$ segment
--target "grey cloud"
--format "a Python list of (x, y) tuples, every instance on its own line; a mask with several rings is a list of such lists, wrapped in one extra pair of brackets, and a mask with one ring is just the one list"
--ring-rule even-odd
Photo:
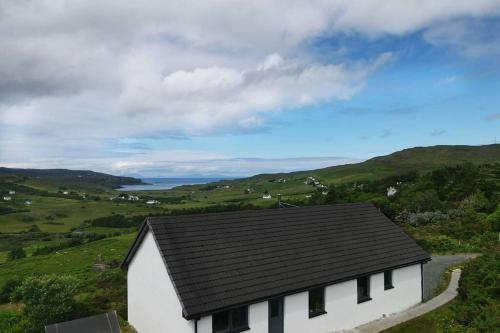
[(431, 137), (432, 136), (441, 136), (445, 134), (446, 132), (446, 130), (442, 129), (435, 129), (430, 132)]
[(380, 138), (386, 138), (392, 135), (392, 129), (384, 129), (382, 133), (379, 137)]
[(490, 114), (484, 117), (485, 120), (488, 121), (492, 121), (490, 122), (500, 120), (500, 113), (493, 113), (491, 114)]

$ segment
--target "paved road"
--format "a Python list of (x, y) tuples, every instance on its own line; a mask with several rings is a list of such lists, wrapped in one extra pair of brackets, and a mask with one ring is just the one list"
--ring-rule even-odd
[(442, 275), (446, 268), (452, 265), (460, 263), (474, 257), (474, 255), (465, 254), (463, 255), (433, 256), (431, 261), (424, 265), (424, 301), (428, 300), (434, 296), (434, 291), (440, 283)]
[(458, 284), (461, 273), (460, 269), (457, 269), (452, 272), (450, 283), (445, 291), (427, 302), (418, 305), (402, 312), (377, 320), (371, 322), (348, 331), (342, 331), (346, 333), (377, 333), (422, 315), (435, 309), (447, 303), (457, 296), (457, 292)]

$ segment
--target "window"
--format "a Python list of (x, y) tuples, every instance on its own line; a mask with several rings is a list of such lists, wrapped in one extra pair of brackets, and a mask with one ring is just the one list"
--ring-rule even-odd
[(357, 288), (358, 304), (364, 302), (371, 300), (370, 295), (370, 278), (369, 276), (365, 276), (357, 279)]
[(217, 313), (212, 316), (212, 323), (213, 333), (232, 333), (241, 332), (249, 330), (248, 321), (248, 306), (242, 307), (227, 311)]
[(325, 304), (324, 295), (325, 291), (324, 287), (320, 288), (317, 288), (309, 291), (309, 318), (315, 317), (326, 313), (325, 308)]
[(384, 290), (392, 289), (393, 287), (392, 270), (390, 270), (384, 272)]

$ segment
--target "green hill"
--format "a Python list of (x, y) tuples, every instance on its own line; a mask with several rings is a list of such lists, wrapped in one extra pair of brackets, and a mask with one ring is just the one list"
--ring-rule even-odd
[(351, 180), (371, 179), (399, 174), (414, 170), (423, 173), (427, 172), (440, 167), (468, 163), (480, 164), (489, 163), (500, 163), (500, 144), (494, 144), (490, 145), (476, 146), (454, 145), (445, 145), (425, 147), (418, 147), (407, 149), (383, 156), (373, 158), (361, 163), (326, 168), (313, 171), (320, 177), (336, 182)]
[(336, 183), (347, 181), (367, 180), (400, 174), (410, 171), (426, 172), (440, 167), (468, 163), (480, 164), (489, 163), (500, 163), (500, 144), (493, 144), (480, 146), (448, 145), (409, 148), (388, 155), (376, 157), (360, 163), (342, 165), (313, 170), (287, 173), (271, 174), (262, 174), (243, 179), (239, 179), (234, 182), (254, 181), (260, 179), (265, 180), (283, 177), (296, 178), (301, 178), (313, 175), (320, 178), (325, 181)]
[(121, 185), (133, 185), (143, 183), (140, 179), (129, 177), (116, 176), (92, 171), (84, 170), (52, 169), (19, 169), (0, 167), (0, 180), (10, 180), (16, 182), (22, 181), (31, 184), (35, 184), (39, 183), (50, 186), (50, 185), (59, 187), (63, 186), (74, 186), (90, 188), (113, 189), (117, 188)]

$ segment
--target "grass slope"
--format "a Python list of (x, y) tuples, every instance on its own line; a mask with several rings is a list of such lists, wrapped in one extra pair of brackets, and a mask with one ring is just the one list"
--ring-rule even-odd
[(21, 177), (24, 181), (31, 180), (40, 181), (51, 184), (57, 184), (57, 186), (73, 186), (108, 189), (113, 189), (125, 184), (142, 184), (141, 180), (136, 178), (116, 176), (92, 171), (84, 170), (52, 169), (16, 169), (0, 167), (0, 176), (3, 178), (9, 178), (13, 179)]
[(0, 264), (0, 286), (2, 286), (7, 279), (15, 276), (24, 277), (33, 274), (73, 274), (83, 279), (92, 274), (92, 265), (95, 261), (97, 255), (101, 254), (106, 261), (117, 260), (121, 261), (128, 249), (135, 235), (135, 233), (105, 239), (85, 244), (81, 246), (66, 249), (46, 255), (25, 258)]

